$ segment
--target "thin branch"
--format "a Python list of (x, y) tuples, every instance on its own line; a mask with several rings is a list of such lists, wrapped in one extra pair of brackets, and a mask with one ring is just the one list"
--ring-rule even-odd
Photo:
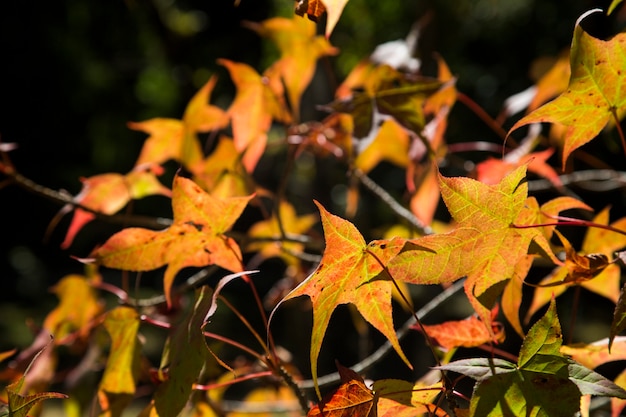
[[(415, 315), (421, 320), (432, 313), (436, 308), (444, 303), (459, 291), (463, 286), (464, 280), (459, 280), (436, 296), (413, 315), (396, 331), (398, 341), (405, 337), (411, 328), (416, 322)], [(392, 349), (391, 342), (387, 341), (368, 357), (351, 367), (355, 372), (360, 373), (371, 367), (389, 353)], [(334, 384), (340, 381), (339, 373), (335, 372), (321, 377), (317, 380), (319, 387)], [(298, 382), (300, 389), (312, 389), (315, 387), (313, 379)]]
[(94, 214), (97, 218), (113, 224), (133, 225), (157, 230), (166, 228), (172, 224), (172, 220), (165, 218), (123, 214), (107, 215), (82, 205), (74, 200), (72, 196), (65, 192), (54, 190), (36, 183), (28, 178), (15, 171), (9, 169), (5, 169), (1, 171), (10, 178), (12, 183), (30, 192), (62, 205), (68, 205)]
[(385, 189), (380, 186), (368, 176), (359, 169), (355, 169), (353, 172), (363, 185), (376, 195), (394, 211), (397, 215), (406, 220), (422, 235), (428, 235), (433, 233), (432, 228), (424, 224), (409, 210), (396, 201)]
[[(573, 185), (588, 190), (597, 192), (606, 191), (623, 188), (626, 188), (626, 172), (617, 171), (608, 169), (596, 169), (594, 170), (583, 170), (559, 176), (561, 181), (564, 186), (569, 185)], [(528, 188), (530, 192), (544, 191), (556, 188), (553, 183), (546, 179), (528, 181)]]

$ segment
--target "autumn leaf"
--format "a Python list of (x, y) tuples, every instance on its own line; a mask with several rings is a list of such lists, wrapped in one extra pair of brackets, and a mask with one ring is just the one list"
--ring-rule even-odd
[[(484, 323), (477, 316), (472, 316), (463, 320), (447, 321), (443, 323), (434, 325), (423, 325), (423, 329), (427, 337), (433, 339), (436, 344), (446, 349), (451, 349), (459, 347), (474, 347), (479, 346), (494, 340), (501, 343), (504, 339), (504, 327), (500, 324), (496, 322), (492, 322), (492, 332), (489, 332)], [(422, 330), (422, 327), (415, 325), (411, 327), (416, 330)]]
[[(170, 190), (161, 184), (156, 177), (162, 170), (158, 167), (152, 166), (150, 167), (138, 167), (126, 175), (114, 173), (102, 174), (87, 178), (81, 179), (83, 186), (81, 192), (73, 198), (74, 202), (95, 212), (110, 215), (117, 213), (132, 199), (140, 199), (152, 195), (172, 196)], [(80, 208), (76, 208), (65, 238), (61, 245), (62, 248), (68, 248), (72, 243), (77, 233), (89, 222), (95, 218), (95, 214)], [(63, 210), (70, 210), (72, 206), (66, 206)]]
[(362, 377), (350, 369), (337, 364), (342, 383), (338, 389), (328, 398), (324, 399), (321, 403), (315, 406), (308, 412), (307, 417), (348, 417), (353, 416), (372, 417), (376, 417), (376, 408), (374, 398), (374, 393), (366, 386)]
[[(538, 283), (533, 295), (533, 299), (526, 315), (527, 320), (554, 296), (559, 296), (569, 287), (573, 285), (579, 285), (586, 289), (617, 303), (620, 292), (620, 269), (618, 265), (609, 262), (609, 258), (615, 251), (626, 247), (626, 236), (601, 228), (589, 227), (583, 241), (580, 255), (573, 249), (567, 240), (561, 234), (566, 253), (566, 260), (564, 265), (555, 269), (552, 273)], [(607, 225), (609, 221), (609, 209), (605, 208), (592, 221), (601, 225)], [(614, 228), (626, 231), (626, 218), (621, 218), (610, 225)]]
[(48, 332), (54, 336), (57, 343), (64, 343), (64, 339), (75, 331), (83, 340), (87, 337), (95, 319), (103, 311), (103, 304), (99, 301), (97, 293), (92, 284), (91, 280), (84, 276), (72, 274), (64, 277), (52, 288), (52, 292), (59, 298), (59, 305), (48, 314), (44, 322), (44, 327)]
[(403, 248), (404, 239), (394, 239), (387, 241), (376, 241), (366, 244), (362, 236), (353, 224), (326, 211), (321, 204), (315, 202), (320, 211), (326, 244), (322, 259), (316, 270), (304, 281), (284, 298), (282, 302), (303, 295), (309, 295), (313, 306), (313, 325), (310, 355), (312, 376), (317, 388), (317, 360), (325, 332), (333, 312), (338, 305), (349, 303), (354, 304), (363, 317), (386, 337), (403, 360), (410, 366), (400, 347), (393, 325), (391, 299), (393, 283), (384, 271), (384, 265)]
[(194, 306), (182, 323), (174, 327), (168, 339), (163, 355), (161, 368), (165, 367), (169, 369), (168, 379), (159, 385), (154, 396), (154, 404), (159, 416), (177, 416), (186, 404), (193, 389), (193, 384), (197, 382), (200, 374), (209, 357), (209, 352), (202, 328), (205, 318), (212, 304), (211, 290), (207, 285), (196, 291)]
[(299, 262), (296, 255), (302, 252), (305, 246), (302, 243), (281, 239), (290, 235), (300, 235), (307, 232), (317, 221), (316, 215), (308, 215), (298, 216), (293, 206), (289, 203), (281, 200), (278, 210), (273, 213), (271, 218), (256, 223), (248, 230), (248, 236), (252, 239), (274, 239), (274, 241), (254, 242), (249, 245), (247, 250), (252, 251), (259, 251), (259, 254), (265, 259), (276, 256), (282, 258), (288, 265), (297, 265)]
[(439, 284), (450, 283), (466, 275), (465, 292), (472, 305), (487, 328), (491, 331), (490, 311), (503, 288), (502, 284), (512, 277), (516, 264), (527, 255), (529, 245), (533, 240), (550, 256), (551, 251), (548, 243), (539, 228), (521, 228), (516, 226), (532, 224), (525, 206), (527, 199), (527, 185), (523, 180), (527, 169), (523, 166), (515, 170), (496, 185), (487, 185), (468, 178), (446, 178), (440, 175), (439, 180), (443, 199), (451, 215), (458, 224), (457, 228), (448, 233), (431, 235), (410, 240), (405, 250), (387, 264), (390, 273), (396, 280), (419, 284)]
[(198, 267), (214, 264), (234, 272), (243, 271), (241, 251), (236, 242), (225, 234), (239, 217), (252, 196), (218, 199), (205, 192), (191, 180), (178, 176), (174, 180), (172, 201), (173, 211), (173, 223), (167, 230), (157, 231), (140, 228), (127, 228), (110, 237), (106, 243), (91, 254), (100, 264), (107, 267), (133, 271), (143, 271), (152, 270), (168, 264), (164, 277), (164, 292), (168, 305), (172, 305), (171, 288), (177, 272), (186, 267)]
[(374, 139), (363, 151), (358, 154), (354, 162), (355, 166), (360, 169), (365, 173), (369, 172), (378, 165), (381, 161), (387, 161), (401, 167), (406, 167), (409, 162), (409, 146), (410, 140), (407, 131), (394, 120), (390, 119), (383, 122)]
[(577, 362), (590, 369), (594, 369), (603, 364), (615, 361), (621, 361), (626, 360), (626, 337), (617, 337), (613, 342), (612, 349), (609, 351), (609, 339), (605, 338), (588, 344), (583, 344), (565, 345), (560, 348), (560, 352), (565, 355), (569, 356)]
[(277, 95), (269, 81), (269, 77), (261, 76), (250, 66), (224, 59), (218, 59), (219, 63), (227, 68), (237, 89), (237, 93), (234, 102), (229, 106), (228, 113), (232, 125), (235, 147), (239, 153), (243, 154), (243, 164), (248, 171), (252, 172), (265, 149), (267, 141), (267, 134), (273, 119), (284, 122), (289, 122), (290, 118), (281, 95)]
[(117, 307), (107, 313), (103, 324), (111, 339), (111, 345), (110, 352), (100, 385), (100, 390), (112, 393), (134, 394), (138, 377), (140, 345), (137, 335), (140, 322), (138, 313), (130, 307)]
[(193, 179), (213, 196), (223, 198), (244, 196), (250, 194), (252, 188), (251, 179), (243, 167), (240, 160), (240, 156), (235, 147), (232, 139), (221, 135), (215, 149), (198, 166)]
[(528, 107), (529, 112), (533, 111), (546, 102), (564, 92), (567, 88), (571, 73), (570, 60), (568, 54), (561, 54), (553, 65), (536, 83), (536, 91)]
[(558, 123), (567, 126), (564, 145), (562, 163), (564, 167), (570, 154), (576, 149), (593, 139), (611, 121), (621, 120), (626, 112), (626, 94), (623, 87), (623, 69), (626, 64), (623, 60), (626, 53), (626, 34), (619, 34), (607, 41), (601, 40), (588, 35), (580, 25), (581, 21), (590, 14), (600, 10), (594, 9), (584, 14), (578, 19), (574, 32), (570, 56), (571, 76), (567, 89), (554, 100), (537, 109), (514, 124), (509, 133), (524, 125), (541, 122)]
[(379, 122), (391, 117), (403, 126), (415, 132), (421, 132), (425, 124), (423, 108), (426, 98), (436, 92), (443, 85), (438, 80), (423, 78), (417, 78), (400, 72), (387, 65), (382, 65), (373, 69), (367, 79), (362, 91), (353, 91), (351, 96), (338, 99), (322, 108), (328, 111), (334, 111), (351, 114), (354, 121), (353, 135), (357, 138), (365, 141), (366, 145), (361, 145), (362, 149), (375, 138)]
[(296, 3), (295, 14), (302, 16), (306, 14), (309, 19), (316, 22), (321, 17), (324, 12), (328, 13), (325, 34), (327, 39), (329, 38), (340, 17), (343, 10), (348, 1), (349, 0), (296, 0), (297, 4)]
[(301, 96), (309, 84), (313, 76), (317, 60), (321, 57), (327, 55), (336, 55), (339, 51), (331, 45), (326, 38), (316, 35), (316, 26), (313, 22), (293, 16), (293, 19), (281, 18), (274, 18), (266, 20), (260, 23), (246, 22), (246, 25), (261, 35), (270, 38), (278, 47), (281, 53), (281, 58), (273, 64), (274, 70), (284, 81), (287, 91), (294, 119), (298, 119), (300, 114), (300, 102)]
[(193, 171), (195, 166), (203, 157), (202, 148), (196, 133), (207, 132), (224, 128), (228, 123), (228, 118), (225, 112), (218, 107), (209, 105), (210, 96), (217, 80), (217, 77), (211, 77), (203, 87), (195, 94), (186, 107), (182, 120), (166, 118), (156, 118), (140, 122), (128, 122), (130, 129), (142, 131), (151, 135), (145, 142), (135, 166), (142, 166), (146, 164), (154, 164), (159, 165), (169, 160), (174, 160), (180, 162), (188, 169)]
[(375, 395), (377, 399), (377, 417), (413, 417), (417, 415), (439, 416), (443, 417), (448, 415), (445, 410), (439, 407), (434, 403), (437, 397), (443, 390), (443, 386), (442, 382), (437, 382), (433, 384), (427, 385), (419, 381), (414, 384), (407, 381), (390, 379), (375, 381), (373, 387)]
[(527, 165), (528, 171), (533, 172), (551, 181), (557, 188), (562, 186), (559, 176), (556, 172), (547, 162), (554, 152), (554, 150), (550, 148), (539, 152), (532, 152), (514, 159), (508, 158), (506, 156), (502, 159), (490, 158), (477, 164), (476, 169), (477, 179), (487, 184), (494, 184), (500, 181), (503, 177), (516, 168), (522, 165)]

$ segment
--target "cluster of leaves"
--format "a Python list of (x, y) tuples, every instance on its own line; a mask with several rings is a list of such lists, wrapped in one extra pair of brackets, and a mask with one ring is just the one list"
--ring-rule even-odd
[[(209, 103), (217, 79), (213, 76), (191, 99), (181, 119), (157, 118), (128, 125), (149, 135), (134, 167), (128, 174), (108, 173), (84, 179), (82, 192), (66, 202), (63, 212), (74, 212), (63, 246), (68, 248), (87, 222), (116, 215), (130, 200), (156, 194), (172, 199), (172, 221), (121, 229), (84, 258), (86, 274), (65, 276), (53, 289), (61, 302), (47, 317), (36, 341), (13, 360), (1, 376), (11, 382), (5, 389), (7, 415), (25, 415), (39, 400), (63, 397), (46, 391), (57, 375), (56, 356), (64, 348), (82, 359), (64, 378), (73, 386), (102, 363), (95, 401), (103, 415), (118, 416), (142, 390), (151, 396), (141, 416), (222, 415), (230, 410), (223, 403), (226, 387), (250, 379), (262, 379), (267, 386), (251, 393), (232, 416), (273, 409), (298, 415), (297, 405), (311, 416), (508, 415), (567, 416), (590, 410), (590, 395), (611, 397), (614, 416), (626, 406), (626, 371), (611, 381), (592, 370), (602, 364), (626, 358), (626, 341), (617, 335), (626, 327), (626, 297), (620, 287), (620, 264), (626, 244), (626, 217), (610, 223), (608, 208), (598, 213), (592, 221), (560, 216), (566, 210), (590, 211), (588, 204), (568, 194), (555, 167), (547, 162), (558, 148), (563, 170), (579, 148), (610, 126), (626, 146), (620, 123), (626, 111), (624, 84), (626, 34), (619, 34), (608, 40), (594, 39), (576, 23), (569, 57), (558, 60), (528, 95), (512, 98), (507, 109), (527, 109), (527, 114), (512, 125), (510, 133), (530, 124), (526, 138), (497, 157), (480, 162), (471, 177), (445, 177), (438, 168), (447, 160), (446, 132), (450, 111), (462, 94), (456, 90), (454, 77), (441, 57), (436, 77), (423, 75), (411, 54), (389, 61), (372, 58), (363, 60), (336, 90), (336, 100), (323, 106), (330, 114), (321, 121), (300, 122), (300, 102), (320, 58), (340, 53), (328, 40), (347, 0), (300, 0), (294, 18), (274, 18), (247, 26), (277, 44), (282, 56), (262, 73), (245, 64), (221, 59), (238, 92), (227, 110)], [(474, 316), (426, 326), (415, 313), (412, 328), (423, 332), (432, 351), (433, 371), (412, 381), (386, 379), (367, 384), (358, 373), (338, 364), (341, 386), (322, 400), (317, 360), (332, 315), (339, 305), (351, 304), (365, 321), (379, 331), (410, 369), (414, 365), (401, 347), (401, 333), (393, 323), (393, 299), (411, 309), (410, 286), (439, 284), (445, 287), (461, 281)], [(305, 153), (341, 163), (350, 177), (343, 218), (331, 213), (317, 200), (325, 246), (321, 257), (315, 256), (317, 215), (299, 215), (282, 185), (271, 191), (256, 184), (254, 174), (272, 136), (287, 149), (292, 168)], [(581, 286), (612, 301), (616, 306), (608, 338), (585, 346), (564, 344), (555, 299), (569, 288)], [(285, 302), (306, 295), (311, 299), (313, 320), (310, 347), (311, 381), (304, 381), (272, 335), (271, 321)], [(399, 221), (369, 244), (352, 221), (361, 197), (359, 183), (379, 197)], [(131, 272), (163, 270), (163, 297), (151, 302), (130, 298), (127, 288), (103, 282), (97, 270), (102, 267)], [(254, 267), (278, 256), (288, 266), (269, 316), (254, 283)], [(262, 335), (220, 292), (233, 279), (245, 280), (256, 301), (267, 333)], [(211, 331), (218, 308), (230, 308), (257, 340), (262, 352)], [(399, 203), (367, 175), (384, 160), (405, 170), (407, 199)], [(170, 329), (158, 366), (151, 365), (143, 352), (142, 326)], [(541, 204), (528, 192), (527, 172), (547, 178), (562, 195)], [(500, 312), (523, 341), (519, 355), (499, 351), (496, 346), (505, 339), (504, 326), (498, 319)], [(588, 228), (579, 251), (557, 227), (563, 224)], [(3, 144), (1, 170), (11, 181), (29, 186), (8, 160), (9, 145)], [(242, 230), (232, 230), (247, 208), (257, 208), (266, 218)], [(234, 364), (221, 359), (218, 344), (239, 349), (250, 359)], [(460, 348), (488, 346), (491, 356), (453, 360)], [(171, 190), (160, 182), (164, 164), (174, 161), (178, 167)], [(538, 283), (526, 282), (537, 263), (554, 266), (552, 272)], [(458, 392), (455, 373), (477, 380), (472, 393)], [(523, 285), (533, 288), (531, 303), (523, 319), (520, 315)], [(445, 223), (434, 220), (441, 199), (452, 219)], [(102, 300), (102, 291), (116, 294), (121, 305), (108, 308)], [(202, 269), (179, 288), (174, 281), (191, 268)], [(316, 19), (327, 13), (326, 36), (317, 35)], [(197, 283), (208, 274), (221, 276), (214, 288)], [(193, 299), (179, 321), (174, 314), (193, 292)], [(541, 121), (554, 124), (547, 138), (536, 128)], [(314, 386), (317, 398), (307, 398), (302, 389)], [(544, 310), (543, 317), (531, 324), (534, 314)]]

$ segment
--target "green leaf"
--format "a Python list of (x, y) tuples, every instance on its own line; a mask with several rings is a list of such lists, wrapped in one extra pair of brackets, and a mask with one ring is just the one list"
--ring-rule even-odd
[(579, 409), (579, 403), (580, 393), (574, 384), (566, 377), (529, 371), (521, 370), (519, 371), (499, 374), (477, 384), (470, 403), (470, 415), (484, 417), (494, 416), (501, 417), (533, 416), (538, 417), (572, 417)]
[(517, 368), (515, 364), (505, 360), (497, 358), (470, 358), (451, 362), (445, 365), (435, 367), (434, 369), (445, 371), (450, 371), (462, 374), (470, 377), (478, 381), (483, 381), (495, 375), (512, 372), (516, 371)]
[(569, 363), (568, 368), (570, 379), (578, 388), (583, 395), (591, 395), (611, 397), (616, 397), (622, 399), (626, 399), (626, 391), (622, 388), (599, 374), (572, 360), (568, 360)]
[(27, 417), (30, 410), (33, 407), (43, 400), (56, 398), (59, 399), (65, 399), (69, 397), (64, 394), (53, 392), (45, 392), (28, 395), (24, 395), (20, 394), (26, 378), (26, 376), (34, 363), (41, 355), (45, 348), (37, 352), (37, 353), (22, 376), (16, 381), (6, 387), (6, 389), (8, 400), (8, 417)]
[(160, 417), (174, 417), (178, 415), (185, 405), (192, 391), (193, 386), (209, 356), (209, 351), (202, 330), (202, 325), (212, 303), (211, 290), (208, 286), (203, 286), (196, 294), (196, 300), (192, 311), (184, 322), (173, 327), (174, 330), (169, 340), (169, 348), (165, 353), (162, 363), (166, 363), (169, 369), (169, 378), (159, 386), (154, 396), (156, 409)]
[(560, 323), (558, 319), (555, 300), (553, 298), (545, 315), (532, 326), (523, 342), (518, 359), (518, 366), (523, 369), (534, 356), (539, 354), (560, 356), (560, 349), (562, 342), (562, 336)]

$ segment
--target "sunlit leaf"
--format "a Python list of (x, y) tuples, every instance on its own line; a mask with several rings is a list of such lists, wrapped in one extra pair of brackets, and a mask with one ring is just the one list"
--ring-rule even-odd
[(276, 256), (281, 258), (288, 264), (298, 264), (297, 254), (302, 252), (304, 248), (304, 244), (293, 241), (289, 241), (289, 235), (301, 235), (307, 232), (318, 221), (317, 216), (311, 214), (307, 215), (298, 216), (293, 206), (289, 203), (285, 201), (281, 201), (279, 208), (273, 213), (271, 218), (254, 224), (248, 231), (248, 236), (253, 239), (267, 239), (267, 241), (260, 241), (251, 243), (247, 248), (248, 251), (259, 251), (261, 256), (265, 259)]
[(246, 23), (246, 25), (256, 31), (261, 35), (270, 38), (278, 47), (281, 53), (281, 58), (272, 65), (284, 81), (287, 91), (294, 118), (298, 119), (300, 114), (300, 104), (301, 96), (309, 84), (313, 76), (317, 61), (321, 56), (338, 54), (338, 50), (331, 45), (326, 38), (316, 35), (316, 25), (310, 21), (296, 17), (290, 19), (278, 17), (266, 20), (260, 23)]
[(218, 107), (209, 105), (210, 96), (217, 80), (217, 77), (211, 77), (207, 82), (194, 96), (189, 102), (185, 110), (182, 120), (166, 118), (155, 118), (141, 122), (128, 122), (130, 129), (142, 131), (150, 135), (146, 140), (136, 163), (137, 167), (147, 164), (154, 164), (159, 165), (169, 160), (174, 160), (183, 164), (187, 169), (194, 170), (195, 165), (202, 159), (202, 148), (196, 133), (207, 132), (224, 128), (228, 123), (228, 118), (225, 112)]
[(408, 365), (408, 361), (402, 352), (393, 326), (391, 296), (393, 284), (384, 271), (384, 265), (401, 250), (404, 243), (404, 239), (380, 240), (367, 244), (362, 236), (353, 224), (329, 213), (316, 201), (321, 215), (326, 245), (322, 259), (316, 270), (304, 281), (286, 296), (283, 301), (304, 295), (310, 296), (313, 307), (313, 325), (310, 356), (313, 380), (317, 382), (317, 360), (323, 338), (333, 312), (338, 305), (349, 303), (354, 304), (362, 316), (388, 339), (396, 351)]
[(127, 307), (117, 307), (107, 313), (104, 321), (104, 325), (111, 338), (111, 348), (104, 374), (100, 383), (100, 389), (109, 393), (126, 394), (134, 394), (136, 389), (136, 385), (139, 369), (139, 355), (141, 347), (137, 335), (140, 323), (138, 314), (134, 309)]
[(414, 384), (407, 381), (393, 379), (375, 380), (373, 387), (377, 400), (377, 417), (412, 417), (417, 415), (442, 416), (448, 416), (445, 410), (437, 406), (434, 402), (443, 389), (443, 384), (439, 382), (430, 385), (426, 385), (420, 382)]
[(376, 410), (373, 391), (365, 386), (363, 379), (356, 372), (337, 364), (341, 378), (342, 384), (330, 397), (323, 400), (320, 404), (315, 406), (308, 412), (307, 417), (348, 417), (353, 416), (376, 417)]
[(609, 350), (609, 339), (604, 339), (588, 344), (563, 345), (560, 350), (564, 355), (567, 355), (577, 362), (590, 369), (594, 369), (601, 365), (609, 362), (626, 360), (626, 337), (618, 337), (613, 342), (611, 350)]
[[(170, 190), (159, 182), (155, 174), (161, 171), (158, 167), (139, 167), (125, 175), (114, 173), (102, 174), (87, 178), (81, 179), (83, 186), (81, 192), (73, 198), (74, 202), (99, 213), (110, 215), (117, 213), (132, 199), (140, 199), (152, 195), (172, 196)], [(61, 247), (68, 248), (84, 225), (95, 218), (95, 214), (82, 209), (78, 208), (74, 211), (72, 220)]]
[(245, 170), (241, 162), (239, 152), (237, 152), (232, 139), (225, 136), (220, 136), (216, 147), (210, 155), (206, 157), (195, 172), (194, 180), (212, 195), (219, 198), (238, 197), (249, 195), (252, 188), (251, 179)]
[[(452, 349), (458, 347), (476, 347), (494, 340), (499, 341), (504, 341), (504, 327), (494, 322), (492, 325), (494, 328), (493, 332), (489, 332), (482, 321), (474, 315), (466, 319), (462, 320), (447, 321), (443, 323), (434, 325), (422, 325), (427, 336), (435, 341), (437, 345), (441, 346), (447, 349)], [(412, 327), (417, 330), (422, 329), (416, 325)]]
[[(583, 241), (581, 254), (577, 253), (561, 234), (561, 239), (566, 251), (566, 260), (564, 265), (558, 268), (540, 282), (533, 295), (533, 300), (527, 313), (527, 319), (548, 302), (552, 295), (557, 296), (561, 294), (570, 286), (579, 285), (616, 303), (619, 297), (620, 269), (618, 265), (609, 262), (609, 257), (616, 251), (626, 246), (626, 236), (615, 232), (600, 228), (589, 227)], [(594, 223), (605, 225), (609, 224), (609, 209), (605, 208), (593, 219)], [(622, 230), (626, 230), (626, 217), (612, 223), (611, 227)]]
[(578, 20), (574, 32), (570, 56), (571, 76), (567, 90), (553, 100), (521, 119), (511, 128), (511, 132), (519, 127), (532, 123), (543, 122), (558, 123), (567, 126), (564, 145), (562, 162), (564, 167), (570, 154), (576, 149), (593, 139), (608, 124), (622, 119), (626, 111), (626, 87), (622, 80), (624, 72), (626, 51), (626, 34), (622, 33), (607, 41), (595, 38), (586, 33), (580, 25), (581, 21), (590, 14), (600, 10), (595, 9), (586, 13)]
[(253, 171), (265, 149), (267, 141), (267, 134), (273, 119), (285, 122), (291, 121), (281, 96), (277, 96), (270, 83), (268, 77), (261, 76), (251, 66), (220, 58), (219, 63), (227, 68), (237, 89), (237, 94), (234, 101), (228, 109), (228, 114), (231, 119), (235, 148), (239, 153), (243, 154), (243, 164), (249, 172)]
[(171, 305), (171, 287), (177, 272), (186, 267), (198, 267), (214, 264), (234, 272), (243, 271), (241, 252), (237, 243), (225, 234), (239, 217), (252, 196), (218, 199), (205, 192), (193, 181), (177, 176), (174, 181), (172, 203), (174, 216), (173, 223), (167, 230), (156, 231), (140, 228), (127, 228), (110, 237), (106, 243), (91, 254), (102, 266), (133, 271), (147, 271), (168, 265), (164, 277), (164, 291), (168, 304)]
[(490, 311), (503, 288), (494, 287), (511, 277), (519, 260), (527, 255), (529, 244), (534, 240), (548, 254), (552, 254), (548, 244), (539, 228), (520, 228), (512, 226), (528, 224), (529, 216), (525, 208), (527, 197), (527, 185), (522, 180), (525, 174), (525, 166), (515, 170), (496, 185), (489, 186), (468, 178), (447, 178), (439, 176), (442, 196), (452, 216), (458, 222), (458, 227), (450, 232), (413, 239), (406, 248), (387, 265), (392, 276), (397, 280), (420, 284), (433, 284), (450, 283), (466, 275), (465, 291), (472, 305), (490, 331)]
[(87, 277), (73, 274), (63, 277), (51, 290), (59, 299), (59, 305), (48, 314), (44, 322), (44, 327), (48, 332), (54, 336), (57, 343), (61, 343), (65, 337), (76, 331), (81, 338), (86, 338), (91, 328), (95, 323), (93, 321), (102, 311), (103, 305), (98, 298), (97, 291), (93, 288), (92, 283)]

